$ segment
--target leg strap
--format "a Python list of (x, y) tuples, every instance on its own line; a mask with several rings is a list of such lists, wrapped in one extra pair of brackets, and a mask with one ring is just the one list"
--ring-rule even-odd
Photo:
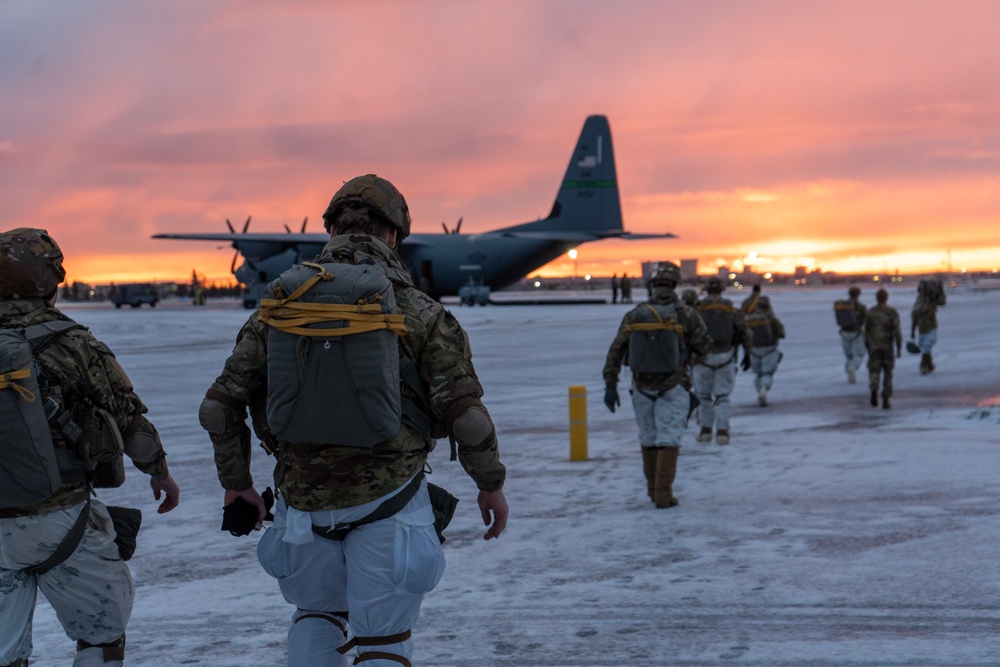
[(405, 667), (412, 667), (412, 664), (409, 660), (402, 656), (395, 654), (383, 652), (372, 651), (363, 653), (357, 656), (353, 662), (353, 665), (357, 665), (362, 662), (370, 660), (391, 660), (399, 663)]
[[(411, 629), (394, 635), (378, 637), (360, 637), (356, 636), (351, 639), (341, 647), (337, 649), (341, 654), (345, 654), (350, 650), (356, 646), (377, 646), (388, 645), (398, 643), (405, 641), (411, 637)], [(395, 656), (394, 659), (399, 659), (399, 656)]]
[(341, 612), (328, 612), (330, 613), (316, 612), (306, 613), (295, 619), (294, 624), (302, 620), (312, 618), (322, 619), (327, 621), (339, 628), (346, 638), (348, 633), (345, 621), (348, 619), (348, 612), (345, 611)]
[(0, 666), (1, 667), (28, 667), (29, 663), (27, 658), (17, 659), (16, 661), (5, 666)]
[(77, 651), (79, 652), (89, 648), (99, 648), (103, 649), (103, 658), (104, 662), (123, 661), (125, 657), (125, 633), (122, 636), (112, 642), (93, 644), (87, 642), (81, 639), (77, 643)]

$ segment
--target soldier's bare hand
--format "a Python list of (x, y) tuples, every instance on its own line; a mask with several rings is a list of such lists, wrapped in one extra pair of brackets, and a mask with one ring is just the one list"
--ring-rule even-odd
[(495, 492), (487, 492), (480, 490), (478, 497), (478, 503), (484, 523), (489, 529), (484, 535), (484, 540), (497, 539), (506, 527), (508, 516), (508, 507), (504, 492), (501, 489)]
[(179, 486), (168, 471), (166, 478), (160, 479), (150, 478), (150, 485), (153, 491), (154, 499), (159, 501), (161, 493), (165, 494), (165, 498), (156, 511), (161, 514), (171, 511), (178, 506), (180, 491)]

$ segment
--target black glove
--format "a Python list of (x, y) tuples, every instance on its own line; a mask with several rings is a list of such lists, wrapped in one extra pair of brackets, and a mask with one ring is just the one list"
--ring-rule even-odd
[(751, 361), (750, 354), (745, 353), (743, 359), (741, 363), (741, 369), (745, 372), (751, 370)]
[[(229, 532), (234, 536), (242, 536), (249, 535), (257, 525), (258, 511), (256, 506), (242, 498), (237, 498), (234, 502), (223, 507), (223, 520), (221, 529)], [(265, 505), (266, 516), (264, 520), (273, 520), (273, 515), (270, 510), (274, 502), (274, 494), (269, 486), (261, 495)]]
[(604, 403), (613, 414), (615, 412), (616, 406), (620, 406), (621, 404), (616, 384), (612, 383), (608, 383), (605, 390)]

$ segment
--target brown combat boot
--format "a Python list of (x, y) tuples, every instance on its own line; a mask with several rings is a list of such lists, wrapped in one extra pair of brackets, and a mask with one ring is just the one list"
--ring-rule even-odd
[(921, 357), (920, 368), (920, 374), (925, 375), (931, 372), (931, 355), (927, 353), (923, 353)]
[(874, 407), (878, 407), (878, 393), (877, 389), (872, 389), (870, 397), (870, 404)]
[(887, 395), (883, 395), (882, 400), (882, 408), (885, 409), (890, 409), (890, 405), (889, 396)]
[(717, 444), (722, 445), (728, 445), (730, 441), (729, 434), (728, 430), (724, 429), (718, 429), (716, 436), (716, 440)]
[(711, 442), (712, 438), (712, 427), (702, 427), (696, 439), (699, 442)]
[(643, 469), (647, 484), (647, 492), (650, 499), (655, 501), (654, 492), (654, 488), (656, 476), (657, 461), (660, 450), (648, 447), (641, 447), (643, 462)]
[(654, 487), (654, 501), (657, 508), (669, 508), (678, 505), (679, 501), (673, 496), (672, 485), (676, 475), (677, 461), (679, 453), (679, 447), (672, 447), (668, 446), (658, 450), (658, 456), (656, 464), (656, 475)]
[(928, 373), (933, 372), (936, 368), (933, 362), (933, 358), (931, 353), (926, 354), (927, 358)]

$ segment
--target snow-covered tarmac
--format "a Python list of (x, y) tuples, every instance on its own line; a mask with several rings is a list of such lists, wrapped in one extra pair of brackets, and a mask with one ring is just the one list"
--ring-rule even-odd
[[(484, 542), (472, 482), (447, 457), (447, 442), (432, 455), (433, 479), (463, 499), (445, 545), (449, 568), (440, 586), (428, 596), (415, 629), (415, 664), (441, 667), (568, 666), (975, 666), (1000, 665), (1000, 440), (1000, 345), (1000, 293), (967, 286), (951, 291), (940, 318), (935, 374), (919, 376), (917, 355), (898, 359), (893, 410), (871, 408), (864, 372), (858, 385), (847, 385), (832, 306), (845, 288), (768, 291), (789, 335), (768, 408), (757, 407), (749, 373), (737, 377), (731, 446), (694, 443), (692, 424), (685, 436), (675, 490), (681, 506), (657, 511), (646, 498), (635, 425), (628, 399), (616, 415), (602, 405), (601, 367), (626, 305), (451, 307), (468, 330), (508, 470), (509, 527), (499, 541)], [(206, 308), (164, 302), (157, 309), (115, 310), (107, 305), (67, 307), (67, 312), (109, 344), (131, 376), (167, 446), (171, 468), (182, 488), (181, 507), (158, 516), (145, 477), (133, 469), (124, 488), (100, 493), (104, 502), (142, 507), (145, 520), (132, 568), (139, 593), (128, 635), (128, 664), (146, 667), (185, 665), (247, 666), (284, 664), (284, 640), (291, 609), (255, 560), (256, 535), (238, 539), (220, 531), (222, 492), (215, 475), (211, 445), (197, 421), (198, 404), (227, 357), (246, 312), (233, 303), (210, 303)], [(74, 648), (42, 599), (36, 613), (34, 667), (70, 665)], [(569, 462), (567, 392), (574, 383), (588, 386), (589, 461)], [(889, 290), (907, 333), (914, 289), (909, 286)], [(254, 470), (259, 489), (270, 484), (271, 461), (256, 448)], [(871, 306), (875, 288), (865, 287), (862, 299)]]

